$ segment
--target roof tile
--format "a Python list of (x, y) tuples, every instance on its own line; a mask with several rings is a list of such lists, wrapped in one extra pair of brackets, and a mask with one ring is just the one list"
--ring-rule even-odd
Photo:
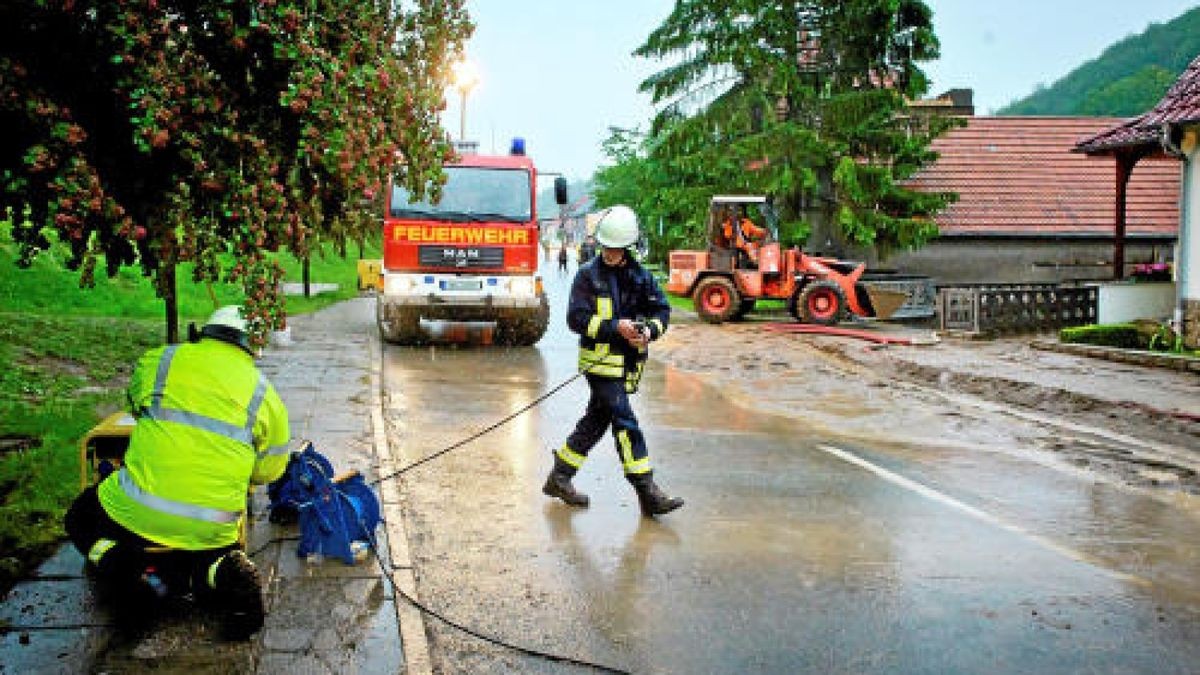
[(1197, 56), (1189, 65), (1159, 102), (1151, 111), (1088, 137), (1077, 144), (1076, 150), (1090, 154), (1099, 154), (1122, 148), (1157, 146), (1160, 142), (1162, 124), (1200, 121), (1200, 56)]
[[(1078, 142), (1120, 121), (1116, 118), (1048, 117), (969, 117), (965, 127), (951, 130), (934, 141), (932, 147), (940, 158), (906, 183), (918, 190), (956, 192), (960, 199), (934, 217), (942, 234), (1026, 233), (1031, 235), (1080, 234), (1111, 236), (1114, 226), (1116, 167), (1112, 157), (1092, 157), (1071, 151)], [(1170, 236), (1177, 232), (1179, 216), (1180, 164), (1176, 159), (1151, 156), (1136, 163), (1127, 190), (1127, 232)]]

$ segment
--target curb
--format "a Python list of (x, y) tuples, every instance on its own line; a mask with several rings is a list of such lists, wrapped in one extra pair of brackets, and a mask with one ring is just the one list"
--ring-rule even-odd
[[(415, 572), (410, 553), (405, 522), (403, 501), (397, 481), (389, 480), (380, 483), (381, 500), (392, 567), (392, 581), (396, 589), (419, 601)], [(432, 664), (423, 613), (397, 593), (393, 599), (405, 665), (404, 673), (411, 675), (432, 675)], [(383, 348), (377, 331), (372, 331), (370, 340), (372, 364), (371, 372), (373, 444), (380, 475), (388, 475), (406, 462), (402, 452), (393, 453), (386, 432), (383, 414)]]
[(1058, 342), (1042, 340), (1030, 341), (1030, 346), (1035, 349), (1103, 359), (1115, 362), (1189, 372), (1200, 373), (1200, 358), (1178, 355), (1091, 345)]

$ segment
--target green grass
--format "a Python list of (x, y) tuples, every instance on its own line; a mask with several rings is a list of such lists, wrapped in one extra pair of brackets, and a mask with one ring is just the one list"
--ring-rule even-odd
[(1172, 353), (1177, 355), (1193, 357), (1200, 356), (1200, 350), (1191, 350), (1183, 348), (1176, 335), (1169, 328), (1149, 322), (1091, 325), (1064, 328), (1060, 330), (1060, 340), (1065, 343), (1085, 344), (1127, 349), (1143, 350)]
[[(0, 453), (0, 596), (17, 580), (29, 574), (62, 541), (62, 516), (79, 489), (78, 440), (104, 416), (123, 407), (125, 385), (134, 362), (144, 350), (161, 344), (166, 334), (163, 304), (138, 268), (124, 269), (113, 279), (99, 275), (94, 289), (80, 289), (78, 273), (64, 269), (64, 251), (55, 248), (38, 258), (29, 270), (15, 267), (16, 250), (7, 225), (0, 222), (0, 367), (0, 441), (6, 438), (32, 438), (32, 447)], [(289, 315), (307, 313), (357, 295), (357, 248), (351, 248), (349, 260), (327, 251), (312, 258), (309, 279), (314, 283), (338, 283), (340, 289), (308, 298), (289, 296), (285, 305)], [(181, 327), (191, 320), (201, 324), (214, 307), (207, 285), (192, 284), (189, 267), (179, 270), (178, 291)], [(219, 304), (238, 303), (242, 297), (239, 287), (220, 283), (211, 287)], [(290, 256), (280, 255), (289, 281), (301, 281), (301, 263)], [(364, 250), (365, 257), (380, 257), (377, 244)]]

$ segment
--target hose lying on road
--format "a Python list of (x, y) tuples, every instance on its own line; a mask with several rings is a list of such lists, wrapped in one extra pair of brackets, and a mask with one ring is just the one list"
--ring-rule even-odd
[[(628, 674), (628, 671), (580, 659), (551, 653), (515, 644), (487, 635), (453, 620), (423, 604), (400, 589), (385, 566), (373, 535), (369, 541), (382, 574), (395, 595), (403, 599), (423, 614), (433, 617), (449, 626), (483, 641), (527, 655), (555, 662), (567, 663), (609, 673)], [(540, 404), (585, 374), (587, 370), (572, 375), (523, 406), (479, 431), (390, 473), (368, 482), (375, 485), (397, 477), (426, 463), (466, 445), (495, 430)]]
[(535, 407), (573, 382), (588, 371), (582, 371), (576, 373), (524, 406), (476, 433), (440, 450), (426, 456), (397, 470), (368, 482), (371, 485), (375, 485), (403, 474), (419, 466), (472, 442), (509, 422), (522, 414)]

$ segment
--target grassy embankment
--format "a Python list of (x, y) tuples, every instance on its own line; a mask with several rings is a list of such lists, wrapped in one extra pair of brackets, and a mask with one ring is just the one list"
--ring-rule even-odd
[[(78, 440), (105, 415), (123, 408), (124, 390), (133, 362), (146, 349), (161, 344), (165, 337), (164, 310), (151, 285), (138, 268), (124, 269), (112, 280), (99, 273), (94, 289), (79, 289), (78, 274), (64, 268), (65, 251), (54, 249), (39, 257), (30, 269), (18, 269), (14, 262), (16, 252), (7, 223), (0, 223), (0, 596), (55, 548), (62, 537), (62, 515), (79, 488)], [(331, 252), (310, 262), (310, 280), (314, 283), (338, 283), (339, 291), (307, 297), (287, 297), (288, 314), (311, 312), (357, 294), (355, 247), (345, 261)], [(191, 321), (201, 324), (214, 307), (207, 286), (190, 284), (190, 268), (180, 269), (178, 287), (181, 328)], [(212, 287), (219, 304), (237, 303), (242, 296), (238, 287), (217, 283)], [(280, 256), (290, 282), (301, 280), (301, 264), (289, 255)], [(366, 250), (366, 256), (378, 256), (378, 250)]]

